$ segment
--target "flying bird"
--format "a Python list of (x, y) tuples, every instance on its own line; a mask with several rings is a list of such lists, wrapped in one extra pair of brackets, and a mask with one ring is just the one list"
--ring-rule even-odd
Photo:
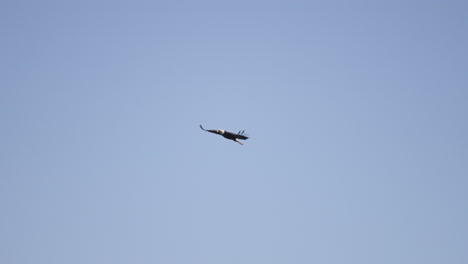
[(236, 135), (236, 133), (229, 132), (221, 129), (213, 130), (207, 130), (202, 127), (202, 125), (200, 125), (200, 128), (205, 131), (217, 134), (222, 136), (227, 139), (232, 140), (240, 144), (241, 145), (243, 145), (244, 144), (237, 140), (239, 139), (241, 140), (245, 140), (249, 138), (244, 133), (244, 131), (239, 131)]

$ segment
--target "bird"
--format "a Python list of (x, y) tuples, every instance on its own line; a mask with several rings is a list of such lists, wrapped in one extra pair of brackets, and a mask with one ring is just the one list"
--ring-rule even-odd
[(213, 130), (207, 130), (202, 127), (202, 125), (200, 125), (200, 128), (205, 131), (217, 134), (222, 136), (227, 139), (232, 140), (240, 144), (241, 145), (243, 145), (244, 144), (237, 140), (239, 139), (241, 140), (245, 140), (249, 138), (249, 137), (245, 135), (244, 130), (240, 131), (236, 134), (236, 133), (229, 132), (221, 129)]

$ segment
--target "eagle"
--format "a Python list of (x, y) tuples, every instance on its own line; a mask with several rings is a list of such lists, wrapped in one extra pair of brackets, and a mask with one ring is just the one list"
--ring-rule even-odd
[(237, 140), (239, 139), (241, 140), (245, 140), (249, 138), (243, 133), (245, 132), (244, 130), (240, 131), (236, 134), (236, 133), (229, 132), (221, 129), (213, 130), (207, 130), (202, 127), (202, 125), (200, 125), (200, 128), (205, 131), (217, 134), (222, 136), (227, 139), (232, 140), (240, 144), (241, 145), (243, 145), (244, 144)]

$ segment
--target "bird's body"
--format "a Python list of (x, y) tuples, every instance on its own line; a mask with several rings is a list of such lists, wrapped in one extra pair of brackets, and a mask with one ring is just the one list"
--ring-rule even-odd
[(202, 125), (200, 125), (200, 128), (205, 131), (217, 134), (222, 136), (227, 139), (232, 140), (242, 145), (244, 144), (237, 140), (239, 139), (241, 140), (245, 140), (249, 138), (244, 133), (244, 131), (239, 131), (238, 133), (234, 133), (226, 131), (221, 129), (215, 130), (207, 130), (202, 127)]

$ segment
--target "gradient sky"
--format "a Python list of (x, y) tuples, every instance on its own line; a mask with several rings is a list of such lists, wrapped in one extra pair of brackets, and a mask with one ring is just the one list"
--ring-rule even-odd
[[(91, 264), (114, 263), (211, 264), (353, 263), (360, 264), (467, 264), (468, 256), (468, 1), (409, 1), (2, 1), (0, 5), (1, 36), (0, 91), (0, 264)], [(199, 129), (199, 123), (209, 129), (244, 130), (252, 137), (242, 146)]]

